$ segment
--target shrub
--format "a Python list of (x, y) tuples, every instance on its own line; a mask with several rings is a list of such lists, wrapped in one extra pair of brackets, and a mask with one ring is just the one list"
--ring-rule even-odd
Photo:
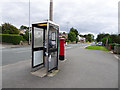
[(2, 37), (2, 42), (11, 43), (15, 44), (19, 44), (21, 40), (22, 41), (23, 41), (23, 37), (21, 35), (11, 34), (0, 34), (0, 37)]
[(65, 42), (69, 42), (68, 38), (67, 40), (66, 38)]
[[(25, 34), (21, 34), (23, 33), (19, 34), (23, 37), (24, 41), (29, 41), (29, 33), (27, 29), (25, 32)], [(30, 41), (31, 39), (31, 32), (30, 34)]]
[(101, 40), (103, 44), (106, 44), (106, 40), (108, 39), (108, 44), (112, 43), (111, 38), (109, 37), (105, 37)]
[(115, 46), (120, 47), (120, 44), (116, 44)]
[(2, 23), (2, 33), (5, 34), (19, 34), (19, 30), (17, 29), (18, 28), (8, 23), (4, 23), (3, 25)]

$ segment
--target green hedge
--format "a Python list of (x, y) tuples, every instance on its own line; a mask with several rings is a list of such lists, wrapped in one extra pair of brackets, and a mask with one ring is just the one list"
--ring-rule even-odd
[(19, 44), (21, 40), (22, 41), (23, 41), (23, 37), (21, 35), (11, 34), (0, 34), (0, 37), (2, 37), (2, 42), (11, 43), (15, 44)]

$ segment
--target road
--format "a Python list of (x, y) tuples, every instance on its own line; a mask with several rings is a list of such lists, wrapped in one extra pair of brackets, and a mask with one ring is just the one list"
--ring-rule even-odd
[[(32, 53), (31, 55), (31, 47), (29, 46), (30, 47), (16, 48), (6, 48), (2, 49), (2, 66), (10, 64), (16, 63), (20, 61), (23, 61), (31, 59), (32, 55), (31, 57)], [(87, 44), (89, 43), (85, 44), (69, 44), (66, 48), (66, 50), (79, 47), (83, 47), (90, 44)]]
[(29, 47), (26, 47), (22, 48), (8, 48), (2, 49), (2, 66), (10, 64), (16, 63), (20, 61), (22, 61), (29, 60), (31, 57), (31, 48)]
[(72, 45), (77, 47), (76, 48), (71, 45), (67, 48), (66, 53), (66, 59), (68, 59), (64, 62), (59, 61), (59, 73), (53, 77), (46, 77), (42, 78), (34, 76), (35, 75), (30, 74), (31, 70), (31, 64), (30, 60), (20, 61), (22, 62), (11, 64), (13, 65), (6, 65), (2, 67), (3, 75), (2, 81), (3, 79), (3, 88), (118, 88), (118, 61), (114, 56), (114, 55), (107, 51), (103, 51), (93, 50), (83, 49), (84, 45), (80, 45), (82, 47), (78, 47), (80, 46), (78, 45)]

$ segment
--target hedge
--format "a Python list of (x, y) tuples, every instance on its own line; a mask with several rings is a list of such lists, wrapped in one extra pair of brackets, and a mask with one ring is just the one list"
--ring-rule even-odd
[(2, 37), (2, 42), (11, 43), (15, 44), (15, 45), (20, 43), (21, 40), (22, 42), (23, 38), (21, 35), (11, 34), (0, 34), (0, 37)]

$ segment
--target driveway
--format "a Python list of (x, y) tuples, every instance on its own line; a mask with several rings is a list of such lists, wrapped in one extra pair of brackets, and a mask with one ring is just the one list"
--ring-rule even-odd
[(81, 47), (76, 47), (78, 48), (73, 48), (66, 51), (66, 57), (67, 61), (63, 62), (60, 62), (59, 60), (59, 73), (53, 77), (47, 77), (41, 78), (34, 76), (30, 74), (31, 68), (31, 60), (22, 61), (20, 62), (9, 65), (3, 66), (3, 88), (118, 88), (118, 61), (114, 56), (114, 55), (109, 52), (104, 51), (90, 50), (85, 49)]

